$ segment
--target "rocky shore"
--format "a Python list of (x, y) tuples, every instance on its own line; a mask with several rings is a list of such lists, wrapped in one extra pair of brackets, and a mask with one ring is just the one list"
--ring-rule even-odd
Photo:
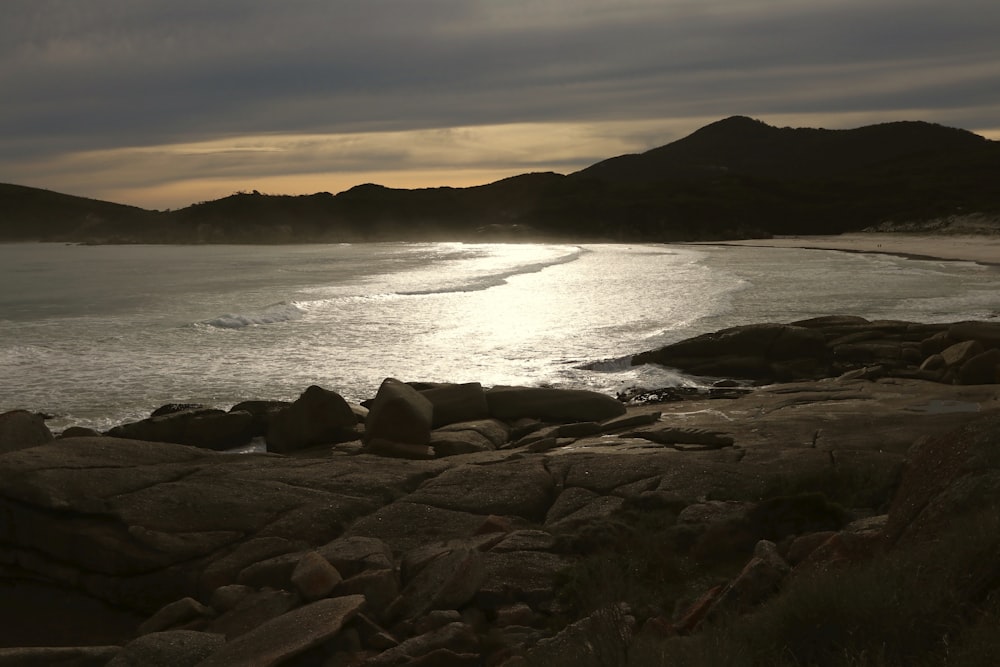
[[(54, 438), (38, 415), (23, 410), (0, 414), (0, 616), (0, 665), (242, 665), (454, 665), (653, 664), (642, 657), (689, 646), (723, 619), (750, 619), (811, 573), (845, 568), (935, 542), (961, 517), (986, 511), (996, 516), (1000, 489), (1000, 324), (985, 321), (936, 325), (830, 317), (794, 323), (737, 327), (638, 355), (633, 363), (658, 363), (722, 380), (714, 390), (682, 396), (666, 391), (633, 396), (626, 402), (592, 392), (543, 388), (419, 384), (387, 379), (367, 405), (351, 405), (330, 388), (308, 387), (294, 403), (254, 401), (223, 409), (186, 405), (165, 406), (145, 420), (100, 433), (71, 428)], [(982, 559), (971, 604), (988, 616), (1000, 589), (996, 552)], [(252, 442), (266, 442), (267, 453), (232, 453)]]

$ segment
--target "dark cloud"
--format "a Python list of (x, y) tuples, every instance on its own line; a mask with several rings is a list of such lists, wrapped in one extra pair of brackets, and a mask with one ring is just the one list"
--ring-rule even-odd
[(333, 133), (533, 122), (597, 121), (675, 117), (920, 110), (935, 114), (931, 120), (969, 127), (994, 126), (1000, 100), (1000, 7), (995, 0), (910, 0), (806, 2), (795, 0), (350, 0), (6, 0), (0, 30), (0, 128), (1, 180), (10, 180), (15, 160), (93, 149), (199, 141), (220, 137), (267, 133)]

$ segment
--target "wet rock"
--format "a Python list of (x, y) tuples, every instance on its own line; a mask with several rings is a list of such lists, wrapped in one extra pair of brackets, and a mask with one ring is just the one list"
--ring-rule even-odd
[(969, 340), (952, 345), (940, 353), (945, 362), (945, 366), (960, 366), (974, 357), (984, 352), (983, 346), (975, 340)]
[(313, 385), (308, 388), (290, 405), (272, 414), (269, 418), (266, 439), (268, 451), (284, 453), (316, 445), (336, 443), (356, 439), (358, 434), (354, 429), (357, 422), (354, 412), (345, 400), (335, 392)]
[(388, 455), (388, 443), (413, 446), (415, 449), (425, 447), (429, 441), (433, 419), (433, 404), (413, 387), (392, 378), (387, 378), (382, 383), (370, 407), (370, 411), (366, 420), (364, 441), (367, 447), (376, 450), (379, 454)]
[(60, 439), (66, 439), (80, 437), (100, 437), (101, 433), (93, 429), (84, 427), (74, 426), (66, 429), (57, 437)]
[(972, 357), (962, 363), (958, 371), (957, 378), (959, 383), (967, 385), (978, 384), (994, 384), (1000, 381), (1000, 349), (994, 348)]
[(175, 412), (171, 412), (139, 421), (117, 426), (107, 432), (110, 437), (181, 444), (216, 450), (223, 450), (243, 445), (250, 441), (254, 434), (252, 415), (245, 412), (230, 412), (209, 408), (195, 408)]
[(495, 387), (486, 392), (486, 397), (492, 417), (509, 422), (524, 418), (535, 418), (553, 422), (568, 422), (601, 421), (624, 415), (626, 411), (625, 406), (613, 398), (599, 393), (583, 390), (524, 387)]
[(664, 426), (655, 428), (639, 429), (623, 434), (624, 437), (642, 438), (662, 445), (680, 445), (684, 444), (699, 445), (708, 448), (719, 448), (732, 446), (735, 442), (733, 437), (724, 433), (698, 429)]
[(432, 403), (433, 409), (433, 418), (432, 427), (435, 428), (459, 422), (465, 422), (488, 419), (490, 415), (483, 388), (481, 384), (477, 382), (462, 384), (445, 384), (419, 392)]
[(1000, 324), (993, 322), (969, 321), (951, 324), (948, 328), (948, 336), (952, 339), (962, 341), (976, 341), (985, 348), (995, 348), (1000, 347)]
[(14, 410), (0, 414), (0, 454), (36, 446), (52, 441), (54, 437), (45, 424), (42, 415), (24, 410)]

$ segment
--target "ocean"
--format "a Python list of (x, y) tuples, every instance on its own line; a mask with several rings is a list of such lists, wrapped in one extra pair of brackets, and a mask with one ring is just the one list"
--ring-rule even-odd
[(312, 383), (330, 388), (353, 402), (372, 397), (383, 379), (588, 388), (612, 394), (630, 387), (696, 386), (707, 381), (655, 367), (629, 367), (628, 356), (694, 335), (740, 324), (787, 321), (829, 314), (939, 322), (1000, 317), (1000, 271), (977, 264), (830, 251), (694, 245), (630, 245), (381, 243), (349, 245), (243, 246), (90, 246), (47, 244), (0, 244), (0, 411), (22, 408), (49, 413), (53, 432), (74, 424), (104, 430), (118, 423), (140, 419), (163, 403), (182, 402), (227, 407), (246, 399), (293, 399)]

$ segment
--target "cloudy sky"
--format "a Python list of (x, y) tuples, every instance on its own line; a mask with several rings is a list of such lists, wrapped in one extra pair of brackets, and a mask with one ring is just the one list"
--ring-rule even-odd
[(924, 120), (967, 129), (1000, 140), (1000, 3), (996, 0), (333, 0), (3, 0), (0, 33), (0, 180), (152, 208), (175, 208), (245, 190), (293, 194), (343, 190), (366, 181), (399, 187), (474, 185), (529, 171), (571, 172), (604, 158), (663, 145), (727, 115), (748, 115), (778, 126), (846, 128), (894, 120)]

